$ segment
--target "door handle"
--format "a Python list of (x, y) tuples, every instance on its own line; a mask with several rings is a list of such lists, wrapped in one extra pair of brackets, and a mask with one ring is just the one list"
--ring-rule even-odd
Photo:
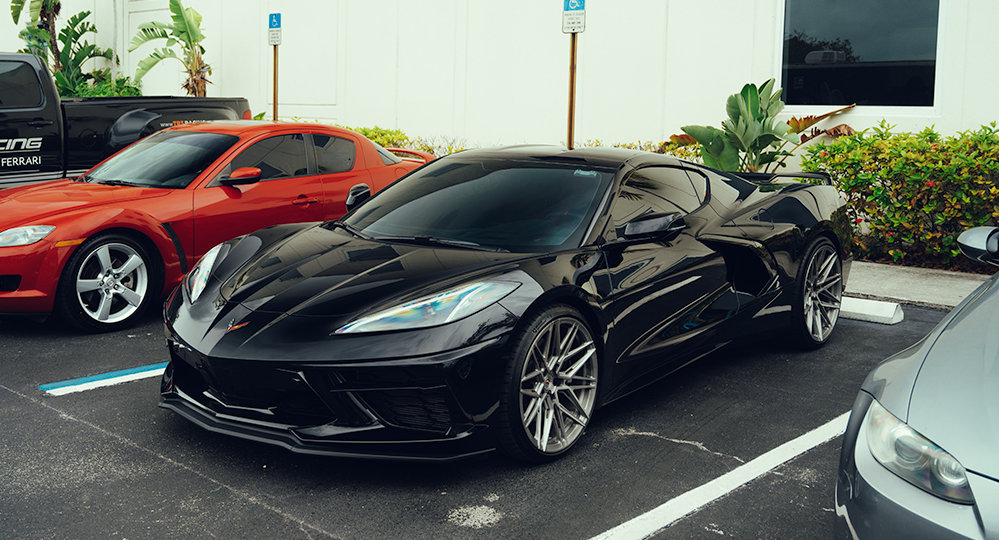
[(27, 125), (33, 127), (44, 127), (48, 126), (53, 125), (54, 121), (50, 120), (36, 120), (27, 122)]
[(318, 203), (318, 197), (306, 198), (306, 195), (300, 195), (299, 197), (292, 201), (292, 204), (297, 205), (307, 205), (311, 203)]

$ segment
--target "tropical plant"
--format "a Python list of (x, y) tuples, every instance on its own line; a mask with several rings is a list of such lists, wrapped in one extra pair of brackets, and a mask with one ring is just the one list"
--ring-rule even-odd
[[(211, 73), (211, 67), (204, 60), (205, 49), (201, 44), (204, 38), (201, 28), (202, 16), (192, 8), (184, 8), (180, 0), (169, 0), (169, 7), (171, 14), (171, 22), (167, 23), (154, 21), (140, 24), (137, 33), (133, 38), (129, 46), (129, 51), (133, 51), (146, 43), (161, 39), (166, 40), (165, 46), (154, 50), (149, 56), (139, 62), (134, 80), (139, 83), (145, 75), (162, 60), (172, 58), (182, 62), (188, 77), (182, 86), (189, 95), (203, 98), (206, 94), (206, 87), (209, 82), (208, 77)], [(173, 49), (174, 45), (180, 47), (180, 55)]]
[(107, 97), (130, 96), (142, 96), (141, 91), (137, 84), (127, 76), (123, 76), (112, 79), (102, 79), (96, 80), (92, 83), (83, 83), (77, 86), (75, 90), (74, 95), (78, 97)]
[[(785, 103), (780, 99), (781, 89), (774, 90), (775, 79), (770, 79), (762, 85), (746, 84), (739, 93), (729, 96), (726, 103), (727, 119), (722, 122), (722, 130), (711, 126), (688, 125), (681, 128), (689, 138), (680, 135), (670, 139), (676, 142), (699, 143), (701, 147), (701, 157), (706, 165), (727, 171), (770, 172), (784, 166), (786, 158), (792, 155), (793, 151), (809, 140), (823, 134), (838, 135), (854, 133), (845, 123), (828, 130), (813, 129), (810, 133), (802, 134), (806, 130), (827, 117), (852, 109), (854, 104), (822, 115), (793, 118), (786, 122), (780, 122), (776, 116), (784, 109)], [(790, 152), (785, 149), (788, 144), (794, 145)]]
[(39, 54), (45, 47), (51, 52), (53, 61), (53, 72), (62, 71), (55, 21), (61, 9), (61, 2), (57, 0), (11, 0), (11, 15), (14, 23), (19, 24), (21, 15), (27, 5), (30, 18), (27, 27), (18, 35), (28, 43), (28, 51), (44, 58), (45, 54)]
[(100, 48), (83, 39), (84, 34), (97, 32), (97, 28), (86, 19), (92, 12), (82, 11), (69, 18), (61, 31), (58, 39), (62, 46), (59, 52), (61, 70), (53, 73), (60, 96), (72, 96), (77, 94), (77, 90), (81, 85), (85, 88), (90, 80), (106, 80), (110, 78), (110, 70), (98, 70), (87, 73), (83, 73), (83, 64), (89, 60), (97, 58), (104, 58), (113, 62), (115, 57), (111, 49)]

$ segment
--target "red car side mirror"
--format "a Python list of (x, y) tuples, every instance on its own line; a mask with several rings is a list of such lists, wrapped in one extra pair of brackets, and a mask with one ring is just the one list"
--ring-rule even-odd
[(220, 179), (219, 183), (229, 186), (251, 184), (259, 181), (262, 173), (260, 169), (256, 167), (242, 167), (231, 172), (229, 176)]

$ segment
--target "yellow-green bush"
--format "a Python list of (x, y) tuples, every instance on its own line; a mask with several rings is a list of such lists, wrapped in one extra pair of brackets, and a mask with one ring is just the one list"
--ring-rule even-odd
[(802, 161), (803, 171), (827, 171), (848, 200), (857, 235), (854, 253), (857, 257), (878, 259), (888, 257), (896, 261), (914, 264), (949, 264), (960, 252), (956, 243), (957, 236), (968, 227), (997, 224), (999, 218), (999, 134), (995, 123), (949, 137), (943, 137), (931, 128), (915, 133), (892, 133), (892, 127), (883, 121), (880, 126), (828, 142), (820, 142), (809, 147)]

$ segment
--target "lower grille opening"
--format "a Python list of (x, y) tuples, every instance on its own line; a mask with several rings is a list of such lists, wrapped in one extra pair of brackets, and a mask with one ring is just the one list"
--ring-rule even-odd
[(20, 275), (0, 275), (0, 292), (11, 292), (15, 291), (19, 288), (22, 278)]

